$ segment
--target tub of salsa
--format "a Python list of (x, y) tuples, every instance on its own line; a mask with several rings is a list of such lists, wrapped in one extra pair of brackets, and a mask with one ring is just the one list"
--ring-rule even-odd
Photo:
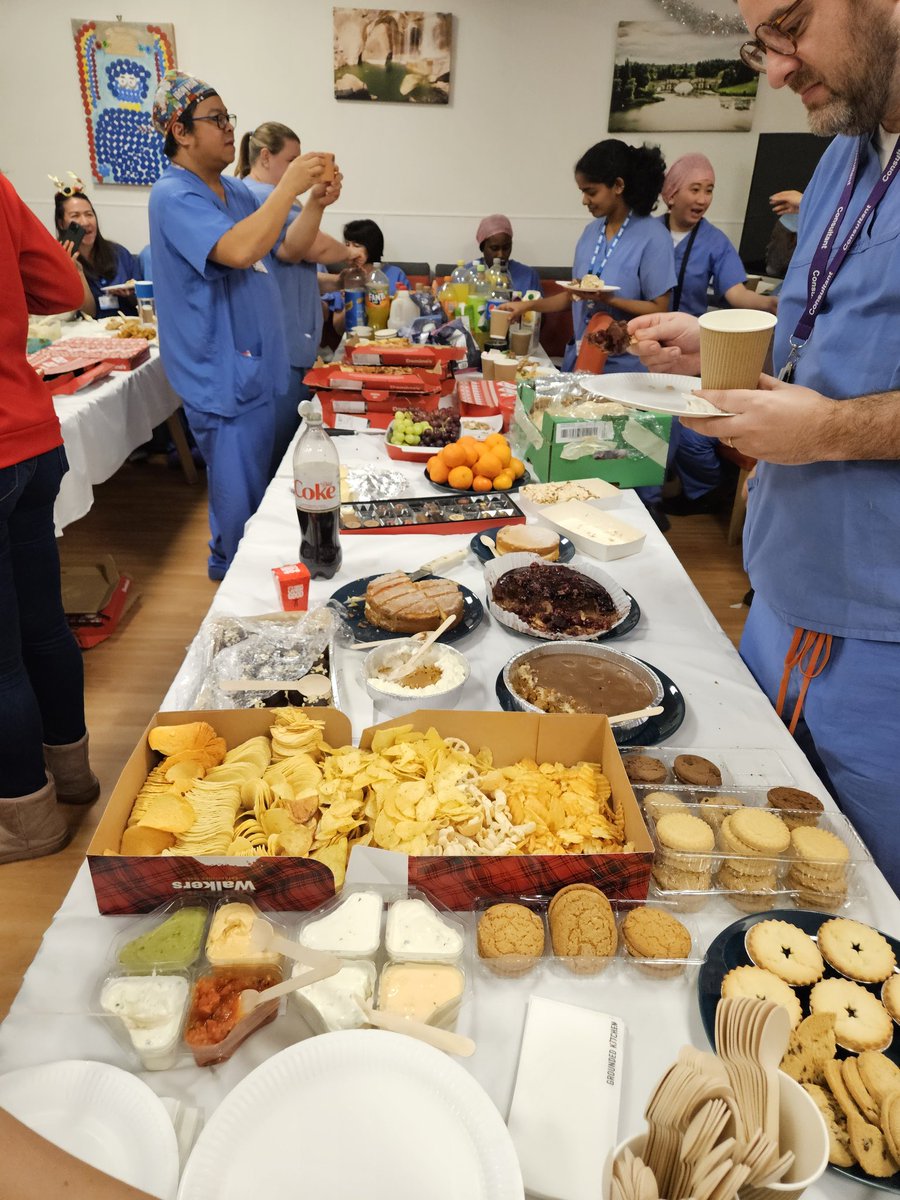
[(259, 1006), (242, 1017), (240, 1010), (240, 993), (248, 988), (261, 991), (282, 981), (282, 970), (274, 965), (242, 968), (215, 968), (195, 981), (184, 1037), (199, 1067), (227, 1061), (242, 1042), (254, 1032), (275, 1018), (280, 1002), (278, 998)]

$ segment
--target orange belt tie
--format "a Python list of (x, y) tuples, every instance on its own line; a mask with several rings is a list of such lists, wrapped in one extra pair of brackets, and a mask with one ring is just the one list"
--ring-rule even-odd
[(788, 729), (789, 733), (793, 735), (800, 718), (807, 691), (811, 680), (821, 674), (829, 660), (832, 646), (832, 635), (805, 630), (798, 627), (794, 632), (790, 646), (785, 658), (784, 668), (775, 708), (777, 715), (782, 718), (791, 674), (798, 667), (803, 679)]

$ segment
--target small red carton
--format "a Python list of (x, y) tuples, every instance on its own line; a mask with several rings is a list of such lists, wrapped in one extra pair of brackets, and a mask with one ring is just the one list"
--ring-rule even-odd
[(286, 565), (272, 569), (281, 606), (283, 611), (306, 611), (308, 607), (309, 597), (310, 574), (308, 568), (301, 562)]

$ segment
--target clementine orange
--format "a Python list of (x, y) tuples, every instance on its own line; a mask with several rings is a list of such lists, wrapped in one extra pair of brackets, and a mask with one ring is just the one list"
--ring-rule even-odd
[(448, 470), (461, 466), (467, 465), (467, 457), (465, 447), (461, 446), (458, 442), (451, 442), (444, 446), (441, 452), (441, 457)]
[(526, 468), (524, 463), (519, 459), (515, 457), (511, 457), (509, 466), (512, 471), (514, 479), (520, 478), (525, 474)]
[(477, 492), (486, 492), (492, 490), (493, 485), (490, 479), (482, 475), (476, 475), (473, 480), (472, 488)]
[(473, 483), (473, 471), (467, 466), (460, 465), (450, 470), (446, 481), (453, 487), (463, 490), (467, 490), (471, 488)]
[(514, 480), (512, 475), (507, 469), (496, 475), (493, 481), (494, 488), (500, 490), (509, 490), (513, 485)]
[(492, 480), (503, 470), (503, 464), (499, 458), (489, 450), (484, 450), (473, 468), (476, 475), (482, 475)]
[(447, 466), (440, 455), (436, 454), (428, 460), (426, 467), (429, 477), (434, 483), (447, 483), (449, 471)]
[(466, 464), (473, 468), (481, 453), (482, 446), (476, 439), (466, 436), (459, 439), (457, 444), (464, 447), (466, 455)]

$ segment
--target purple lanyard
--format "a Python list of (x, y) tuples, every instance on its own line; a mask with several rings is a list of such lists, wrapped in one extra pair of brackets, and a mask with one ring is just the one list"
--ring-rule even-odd
[(863, 147), (868, 139), (868, 134), (859, 139), (851, 168), (836, 210), (822, 236), (818, 247), (811, 261), (808, 279), (807, 303), (791, 339), (791, 360), (795, 359), (812, 334), (815, 321), (833, 280), (869, 218), (873, 215), (900, 167), (900, 139), (895, 147), (892, 157), (871, 191), (867, 200), (849, 232), (829, 262), (829, 252), (848, 208), (857, 179)]
[[(626, 229), (630, 221), (631, 213), (629, 212), (607, 249), (598, 269), (599, 274), (604, 269)], [(606, 226), (606, 219), (604, 218), (587, 273), (594, 273), (598, 255), (601, 245), (605, 238)]]

